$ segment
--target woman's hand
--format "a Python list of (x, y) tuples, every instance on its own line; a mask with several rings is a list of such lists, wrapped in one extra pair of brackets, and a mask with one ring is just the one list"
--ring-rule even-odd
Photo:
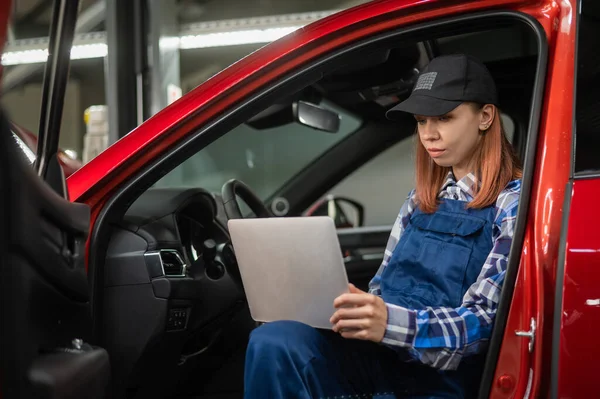
[(339, 296), (334, 301), (334, 306), (337, 310), (333, 315), (330, 320), (333, 325), (333, 331), (339, 333), (345, 338), (368, 340), (376, 342), (381, 342), (385, 334), (387, 323), (387, 308), (382, 298), (365, 292), (357, 288), (353, 285), (349, 283), (349, 288), (350, 292)]

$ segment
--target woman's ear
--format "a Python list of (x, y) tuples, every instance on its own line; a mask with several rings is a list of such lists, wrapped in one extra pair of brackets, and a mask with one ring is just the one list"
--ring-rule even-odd
[(490, 104), (486, 104), (481, 108), (480, 112), (480, 116), (479, 131), (486, 131), (491, 125), (494, 119), (496, 110), (495, 106)]

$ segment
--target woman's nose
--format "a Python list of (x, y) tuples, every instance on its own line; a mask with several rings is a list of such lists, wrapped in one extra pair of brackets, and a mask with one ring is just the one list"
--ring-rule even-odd
[(421, 127), (420, 132), (421, 130), (421, 135), (424, 140), (434, 140), (438, 138), (438, 133), (435, 124), (429, 121), (426, 121)]

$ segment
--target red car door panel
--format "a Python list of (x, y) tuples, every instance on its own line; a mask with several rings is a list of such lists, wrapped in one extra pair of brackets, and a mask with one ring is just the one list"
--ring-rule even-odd
[(600, 318), (600, 291), (598, 282), (600, 281), (600, 236), (597, 229), (600, 224), (600, 212), (594, 211), (596, 199), (600, 196), (600, 178), (576, 180), (572, 186), (570, 210), (568, 221), (568, 231), (566, 235), (564, 273), (562, 289), (556, 293), (562, 295), (562, 306), (556, 316), (560, 318), (558, 357), (558, 388), (556, 398), (576, 398), (593, 397), (599, 392), (596, 378), (597, 370), (595, 366), (600, 355), (600, 347), (597, 343), (597, 329)]

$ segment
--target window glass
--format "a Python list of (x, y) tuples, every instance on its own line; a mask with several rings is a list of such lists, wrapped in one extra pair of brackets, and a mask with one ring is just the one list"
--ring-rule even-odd
[(397, 143), (384, 151), (348, 176), (330, 191), (333, 196), (346, 197), (358, 202), (364, 206), (364, 226), (371, 226), (392, 225), (408, 193), (415, 187), (414, 174), (415, 170), (414, 159), (415, 136), (414, 135)]
[(339, 113), (341, 117), (339, 131), (333, 134), (313, 129), (295, 122), (267, 129), (255, 129), (244, 123), (226, 134), (184, 162), (156, 183), (154, 187), (199, 187), (214, 192), (220, 192), (222, 185), (230, 179), (234, 178), (243, 181), (264, 201), (289, 180), (330, 148), (358, 129), (361, 124), (360, 119), (324, 101), (321, 106)]

